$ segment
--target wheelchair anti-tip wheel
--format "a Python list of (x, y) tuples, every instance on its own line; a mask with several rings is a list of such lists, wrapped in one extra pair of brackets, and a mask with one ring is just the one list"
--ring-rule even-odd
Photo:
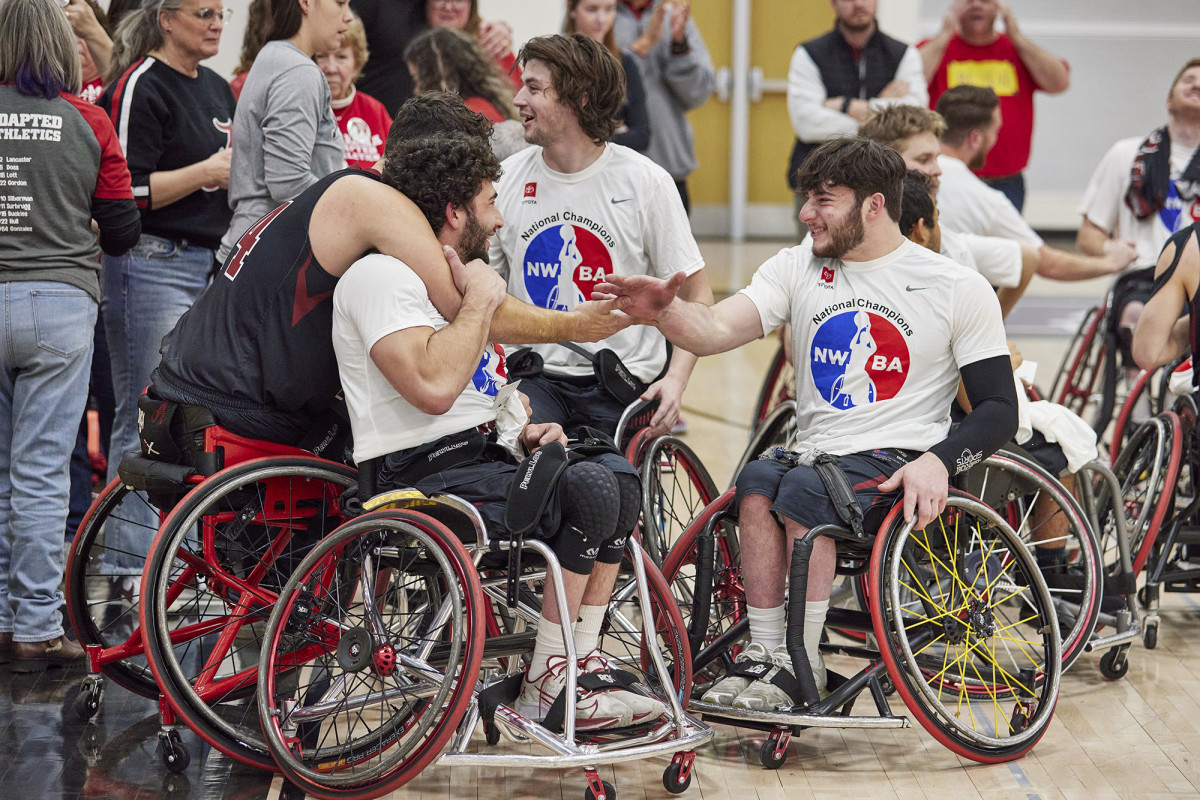
[(963, 493), (952, 491), (945, 512), (921, 532), (903, 522), (902, 503), (897, 503), (881, 526), (871, 556), (870, 581), (876, 608), (871, 619), (886, 667), (910, 712), (932, 736), (957, 754), (986, 764), (1007, 761), (1027, 753), (1045, 733), (1054, 712), (1062, 669), (1059, 631), (1053, 601), (1035, 561), (1022, 540), (991, 508)]
[(267, 745), (286, 777), (316, 797), (363, 798), (382, 796), (407, 782), (437, 757), (458, 724), (471, 699), (482, 656), (484, 628), (482, 595), (473, 563), (456, 536), (435, 519), (410, 510), (390, 509), (360, 516), (326, 537), (301, 563), (283, 589), (265, 630), (262, 665), (258, 678), (258, 706)]
[(170, 706), (199, 736), (230, 757), (263, 769), (276, 769), (262, 736), (254, 694), (266, 620), (289, 576), (305, 555), (341, 522), (339, 494), (357, 483), (353, 469), (314, 457), (258, 458), (218, 472), (186, 496), (165, 519), (152, 548), (142, 580), (141, 624), (147, 659)]

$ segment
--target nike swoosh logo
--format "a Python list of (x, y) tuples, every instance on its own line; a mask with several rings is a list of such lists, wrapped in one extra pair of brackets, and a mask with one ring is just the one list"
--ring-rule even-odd
[(909, 292), (920, 291), (928, 289), (930, 287), (914, 287), (905, 285), (906, 291)]
[(613, 204), (617, 204), (627, 202), (629, 202), (632, 198), (619, 199), (615, 198), (611, 198), (610, 202)]

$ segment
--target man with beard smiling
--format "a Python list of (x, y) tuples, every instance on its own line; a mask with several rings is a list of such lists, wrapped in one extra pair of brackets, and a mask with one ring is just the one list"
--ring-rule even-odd
[[(706, 701), (763, 711), (791, 701), (772, 679), (792, 670), (786, 646), (784, 590), (791, 543), (814, 526), (839, 520), (825, 487), (811, 464), (818, 451), (836, 456), (863, 509), (885, 510), (902, 488), (904, 517), (922, 529), (944, 509), (949, 476), (970, 468), (1008, 440), (1017, 430), (1016, 399), (998, 301), (987, 282), (977, 273), (905, 239), (898, 228), (906, 164), (894, 150), (860, 137), (824, 142), (808, 156), (797, 175), (797, 185), (807, 198), (799, 216), (809, 226), (813, 243), (783, 250), (759, 268), (749, 287), (710, 308), (674, 297), (679, 280), (613, 276), (597, 292), (620, 297), (622, 310), (639, 321), (655, 324), (674, 344), (701, 355), (731, 350), (790, 322), (795, 356), (799, 453), (778, 453), (774, 448), (746, 466), (736, 480), (743, 579), (745, 583), (751, 641), (737, 660), (767, 664), (756, 681), (735, 675), (717, 683), (705, 696)], [(803, 638), (819, 691), (825, 683), (818, 648), (836, 565), (834, 541), (821, 536), (814, 545), (808, 577)], [(950, 430), (950, 406), (961, 378), (973, 408), (956, 430)], [(869, 341), (871, 350), (863, 366), (853, 352)]]
[[(795, 171), (815, 146), (832, 138), (856, 133), (860, 124), (873, 112), (894, 103), (925, 106), (928, 96), (920, 55), (915, 48), (879, 32), (876, 17), (877, 0), (830, 0), (836, 21), (833, 31), (798, 45), (792, 56), (788, 74), (787, 101), (789, 114), (796, 137), (788, 168), (789, 186), (794, 190)], [(796, 194), (797, 215), (806, 198)], [(799, 239), (804, 240), (804, 225), (800, 222)]]

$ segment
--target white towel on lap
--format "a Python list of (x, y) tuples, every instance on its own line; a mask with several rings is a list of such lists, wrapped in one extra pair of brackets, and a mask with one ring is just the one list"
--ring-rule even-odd
[(1058, 443), (1067, 459), (1069, 472), (1076, 472), (1085, 464), (1097, 458), (1098, 454), (1096, 433), (1088, 424), (1070, 410), (1060, 405), (1047, 401), (1027, 402), (1029, 420), (1033, 429), (1041, 433), (1048, 442)]

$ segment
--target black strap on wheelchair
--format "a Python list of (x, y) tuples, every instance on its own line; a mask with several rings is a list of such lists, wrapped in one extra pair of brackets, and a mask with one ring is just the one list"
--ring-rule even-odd
[(351, 436), (351, 430), (348, 410), (340, 394), (336, 403), (316, 418), (297, 446), (302, 449), (310, 451), (316, 455), (337, 462), (345, 461), (345, 452)]
[[(729, 675), (747, 678), (753, 680), (765, 680), (783, 690), (789, 697), (794, 698), (799, 696), (797, 679), (789, 671), (782, 669), (776, 669), (775, 663), (762, 661), (744, 661), (735, 663), (728, 671)], [(775, 673), (769, 678), (765, 677), (775, 668)]]
[(525, 673), (518, 673), (506, 677), (491, 684), (478, 693), (478, 702), (481, 717), (486, 726), (493, 726), (496, 708), (502, 704), (512, 706), (520, 694)]
[(847, 476), (840, 467), (836, 456), (823, 453), (814, 458), (813, 466), (821, 480), (834, 506), (839, 518), (844, 524), (848, 525), (858, 539), (866, 539), (863, 523), (864, 513)]
[[(615, 669), (583, 674), (578, 676), (577, 683), (578, 689), (591, 692), (608, 691), (631, 688), (637, 681), (636, 676), (626, 671)], [(554, 700), (542, 722), (542, 726), (551, 732), (558, 733), (562, 732), (562, 723), (565, 712), (566, 692), (565, 687)]]
[(172, 424), (180, 407), (177, 403), (160, 399), (148, 394), (142, 394), (137, 400), (139, 435), (141, 450), (144, 455), (151, 459), (173, 463), (182, 463), (183, 453), (172, 434)]
[(508, 608), (516, 608), (520, 581), (522, 544), (525, 535), (536, 529), (554, 488), (568, 462), (567, 450), (558, 442), (552, 442), (539, 448), (519, 465), (509, 489), (505, 513), (505, 525), (510, 533), (506, 601)]

